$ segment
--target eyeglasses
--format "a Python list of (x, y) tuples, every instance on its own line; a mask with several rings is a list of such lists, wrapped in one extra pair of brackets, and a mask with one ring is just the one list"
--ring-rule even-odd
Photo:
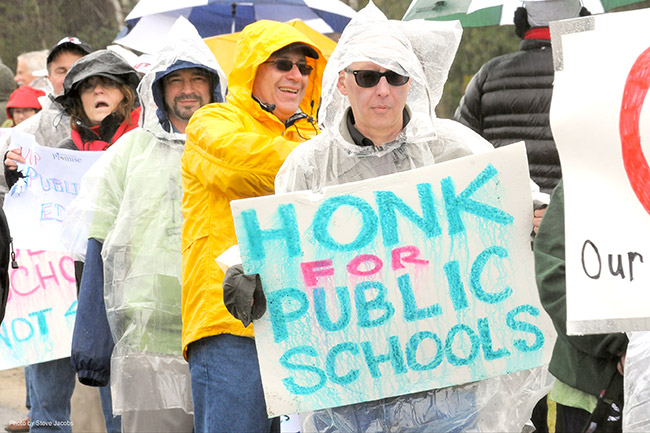
[(263, 62), (263, 64), (274, 64), (275, 68), (283, 72), (287, 72), (291, 71), (294, 65), (298, 67), (300, 74), (304, 76), (308, 76), (313, 71), (313, 67), (308, 65), (305, 63), (295, 63), (289, 60), (283, 59), (278, 60), (270, 61)]
[(385, 77), (388, 83), (392, 86), (403, 86), (409, 81), (409, 77), (397, 73), (389, 70), (385, 72), (380, 72), (372, 70), (352, 70), (346, 67), (345, 71), (354, 75), (356, 84), (360, 87), (365, 88), (370, 88), (375, 86), (380, 82), (381, 77)]
[(82, 81), (79, 85), (79, 89), (82, 94), (88, 91), (93, 90), (99, 85), (101, 85), (105, 88), (117, 88), (119, 85), (119, 83), (109, 78), (101, 76), (92, 76)]

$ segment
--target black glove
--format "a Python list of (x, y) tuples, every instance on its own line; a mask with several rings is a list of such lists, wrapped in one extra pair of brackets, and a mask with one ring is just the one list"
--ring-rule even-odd
[(10, 168), (3, 163), (7, 158), (8, 150), (4, 155), (2, 162), (4, 169), (5, 180), (9, 189), (11, 189), (14, 184), (20, 179), (25, 177), (23, 173), (16, 170), (18, 169), (8, 169)]
[(229, 267), (225, 275), (223, 283), (223, 295), (224, 303), (231, 315), (241, 321), (246, 328), (253, 320), (261, 318), (266, 310), (266, 300), (259, 274), (244, 274), (243, 265), (239, 264), (234, 266)]

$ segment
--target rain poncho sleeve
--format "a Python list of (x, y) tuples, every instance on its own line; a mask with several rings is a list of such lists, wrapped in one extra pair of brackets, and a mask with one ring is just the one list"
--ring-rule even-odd
[(623, 431), (631, 433), (633, 432), (644, 433), (650, 431), (650, 332), (632, 332), (629, 337), (630, 340), (627, 348), (624, 372), (625, 372), (624, 384), (625, 404), (623, 410)]
[[(459, 24), (418, 21), (400, 22), (388, 21), (371, 2), (347, 27), (329, 61), (324, 75), (322, 115), (323, 133), (299, 146), (287, 159), (276, 178), (276, 193), (304, 190), (320, 191), (325, 186), (361, 180), (429, 165), (477, 153), (492, 151), (493, 147), (477, 134), (457, 122), (435, 118), (434, 109), (440, 98), (443, 86), (461, 36)], [(467, 384), (301, 414), (303, 432), (335, 431), (340, 432), (455, 432), (520, 431), (530, 417), (533, 406), (547, 393), (552, 379), (545, 366)], [(410, 121), (394, 141), (378, 146), (356, 146), (347, 129), (345, 116), (350, 104), (335, 87), (339, 72), (352, 63), (370, 61), (386, 68), (411, 76), (411, 87), (407, 99)]]
[(84, 264), (84, 271), (80, 282), (85, 290), (79, 292), (77, 311), (72, 343), (71, 361), (81, 383), (90, 386), (104, 386), (109, 383), (110, 375), (110, 361), (114, 345), (107, 318), (103, 293), (104, 289), (103, 266), (101, 255), (102, 243), (95, 239), (89, 239)]
[[(101, 253), (104, 281), (103, 292), (107, 316), (115, 346), (112, 353), (110, 370), (114, 409), (116, 413), (133, 410), (154, 410), (164, 408), (181, 408), (188, 412), (192, 410), (188, 368), (181, 355), (181, 307), (180, 205), (181, 191), (179, 166), (182, 145), (160, 145), (156, 137), (143, 130), (139, 129), (128, 134), (109, 149), (99, 162), (102, 173), (99, 177), (87, 176), (81, 185), (92, 198), (93, 210), (88, 235), (91, 240), (87, 252), (91, 253), (94, 239), (103, 242)], [(92, 290), (92, 281), (101, 275), (96, 274), (90, 277), (87, 269), (82, 280), (82, 292)], [(93, 262), (94, 254), (86, 258)]]

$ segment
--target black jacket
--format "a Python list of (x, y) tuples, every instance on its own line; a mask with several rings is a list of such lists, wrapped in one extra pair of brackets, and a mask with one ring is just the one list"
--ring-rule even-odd
[(0, 209), (0, 324), (4, 318), (10, 287), (8, 269), (9, 271), (10, 249), (11, 238), (7, 221), (4, 213), (2, 209)]
[(455, 114), (455, 119), (474, 130), (497, 147), (525, 140), (532, 179), (538, 184), (543, 192), (550, 193), (557, 184), (561, 176), (560, 162), (549, 124), (549, 115), (554, 75), (552, 53), (550, 41), (539, 39), (522, 40), (519, 51), (494, 58), (483, 65), (470, 82)]

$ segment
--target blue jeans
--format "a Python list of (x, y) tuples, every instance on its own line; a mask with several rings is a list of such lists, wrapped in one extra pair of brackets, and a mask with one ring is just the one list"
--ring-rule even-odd
[(194, 409), (194, 429), (196, 433), (218, 432), (265, 433), (280, 433), (280, 418), (268, 419), (254, 339), (225, 334), (200, 339), (188, 346), (188, 354)]
[(99, 387), (99, 391), (102, 410), (104, 416), (107, 433), (121, 433), (121, 416), (117, 415), (113, 415), (112, 410), (112, 399), (110, 387), (110, 384), (105, 386)]
[(52, 361), (30, 365), (28, 369), (30, 388), (29, 396), (31, 404), (30, 414), (32, 425), (30, 432), (56, 432), (71, 433), (70, 408), (70, 402), (76, 382), (75, 372), (68, 357)]

